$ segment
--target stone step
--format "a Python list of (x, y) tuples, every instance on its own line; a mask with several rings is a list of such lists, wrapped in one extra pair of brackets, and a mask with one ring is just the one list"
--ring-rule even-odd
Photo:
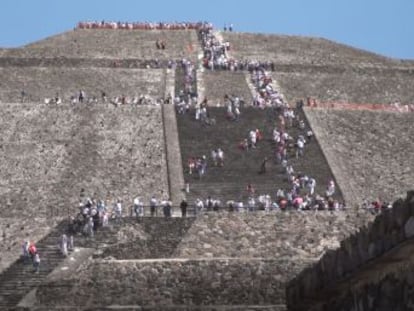
[[(213, 305), (215, 304), (207, 305), (171, 305), (165, 305), (147, 306), (143, 307), (140, 305), (128, 305), (126, 306), (112, 305), (104, 307), (88, 307), (87, 311), (106, 311), (117, 310), (128, 311), (149, 310), (147, 311), (156, 310), (161, 310), (171, 311), (175, 310), (179, 311), (181, 310), (186, 311), (190, 310), (199, 311), (237, 311), (241, 310), (250, 311), (287, 311), (286, 305), (282, 304), (276, 305)], [(69, 311), (73, 310), (78, 309), (71, 306), (63, 306), (55, 307), (51, 306), (46, 308), (44, 307), (36, 307), (33, 311), (51, 311), (55, 310), (58, 311), (65, 310)]]

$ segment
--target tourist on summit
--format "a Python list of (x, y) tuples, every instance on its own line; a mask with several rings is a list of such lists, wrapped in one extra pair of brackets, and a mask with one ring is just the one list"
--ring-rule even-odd
[(187, 201), (184, 198), (180, 204), (181, 214), (182, 217), (186, 217), (187, 213), (187, 209), (188, 205)]

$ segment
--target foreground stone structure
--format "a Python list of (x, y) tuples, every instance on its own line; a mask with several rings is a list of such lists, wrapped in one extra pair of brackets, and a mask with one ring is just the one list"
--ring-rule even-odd
[[(60, 266), (36, 291), (36, 306), (53, 308), (62, 305), (73, 308), (120, 306), (137, 306), (179, 309), (191, 307), (216, 308), (220, 306), (247, 308), (256, 305), (278, 310), (285, 305), (285, 283), (309, 264), (316, 261), (326, 250), (337, 247), (341, 239), (369, 221), (373, 217), (368, 213), (336, 213), (322, 212), (310, 214), (294, 212), (280, 212), (272, 214), (261, 212), (244, 214), (220, 212), (202, 215), (197, 218), (177, 218), (169, 219), (145, 218), (138, 221), (134, 218), (125, 219), (124, 223), (97, 233), (97, 242), (83, 245), (95, 248), (94, 256), (62, 275)], [(296, 230), (299, 223), (303, 230)]]
[(413, 258), (414, 214), (414, 190), (407, 194), (406, 199), (395, 202), (392, 210), (386, 211), (375, 219), (372, 225), (365, 227), (358, 232), (341, 242), (341, 247), (334, 251), (327, 252), (318, 263), (306, 269), (290, 282), (287, 288), (287, 300), (289, 310), (369, 310), (410, 310), (414, 305), (413, 294), (413, 275), (412, 262)]

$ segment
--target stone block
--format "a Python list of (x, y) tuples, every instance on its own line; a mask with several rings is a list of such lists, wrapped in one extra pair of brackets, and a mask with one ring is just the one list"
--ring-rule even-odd
[(406, 222), (404, 226), (404, 230), (405, 236), (406, 238), (410, 238), (414, 237), (414, 216), (411, 216)]

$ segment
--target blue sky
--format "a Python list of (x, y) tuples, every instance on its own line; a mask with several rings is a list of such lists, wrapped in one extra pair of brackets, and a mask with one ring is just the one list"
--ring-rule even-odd
[(233, 23), (236, 31), (301, 35), (322, 37), (395, 58), (414, 59), (414, 0), (263, 0), (257, 1), (235, 0), (210, 0), (206, 1), (190, 0), (72, 0), (1, 0), (0, 21), (0, 47), (17, 47), (73, 28), (79, 20), (163, 21), (193, 21), (204, 20), (212, 22), (217, 27), (222, 28), (225, 23)]

